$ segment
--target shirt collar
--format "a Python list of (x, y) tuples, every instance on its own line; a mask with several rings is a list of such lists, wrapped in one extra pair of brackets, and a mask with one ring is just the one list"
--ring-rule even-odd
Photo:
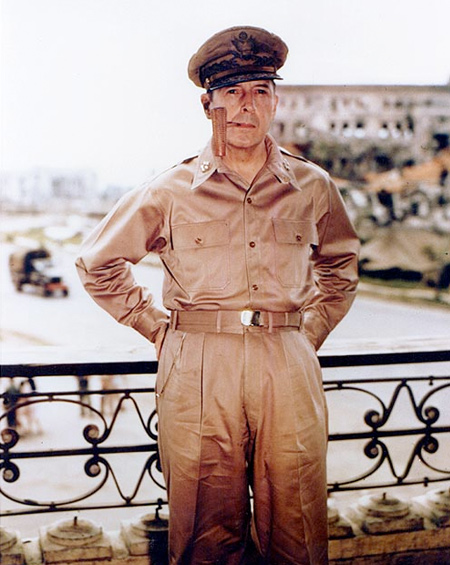
[[(280, 183), (285, 184), (290, 184), (296, 189), (301, 190), (297, 180), (292, 170), (290, 163), (281, 153), (273, 137), (267, 134), (266, 141), (266, 145), (268, 153), (268, 157), (265, 168), (272, 172)], [(212, 144), (210, 140), (198, 157), (198, 162), (191, 187), (194, 190), (212, 176), (216, 172), (224, 172), (220, 158), (217, 158), (212, 151)]]
[(213, 155), (211, 140), (200, 153), (198, 159), (197, 167), (196, 169), (191, 187), (192, 190), (196, 189), (199, 186), (212, 176), (213, 173), (219, 170), (219, 159)]
[(267, 135), (266, 140), (266, 145), (268, 153), (268, 159), (265, 166), (274, 174), (280, 183), (288, 184), (301, 191), (301, 188), (296, 178), (291, 165), (287, 158), (283, 156), (273, 137), (271, 135)]

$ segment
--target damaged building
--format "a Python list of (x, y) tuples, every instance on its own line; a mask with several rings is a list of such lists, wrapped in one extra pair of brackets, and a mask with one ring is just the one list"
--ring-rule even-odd
[(446, 85), (437, 86), (355, 85), (277, 85), (279, 102), (276, 119), (272, 127), (272, 133), (280, 144), (295, 153), (300, 154), (323, 166), (335, 176), (352, 180), (364, 179), (369, 172), (380, 172), (426, 162), (440, 151), (450, 146), (450, 82)]

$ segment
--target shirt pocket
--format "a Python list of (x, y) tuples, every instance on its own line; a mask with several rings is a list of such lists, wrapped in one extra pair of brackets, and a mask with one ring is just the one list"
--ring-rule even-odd
[(275, 265), (277, 278), (283, 286), (296, 287), (300, 287), (305, 284), (307, 275), (311, 267), (310, 262), (310, 255), (312, 246), (318, 245), (318, 234), (315, 222), (306, 220), (302, 221), (273, 218), (272, 220), (274, 232), (275, 246)]
[(178, 260), (179, 272), (173, 274), (179, 276), (181, 285), (187, 290), (219, 290), (225, 288), (230, 283), (230, 229), (227, 221), (212, 221), (199, 223), (181, 224), (172, 226), (172, 245)]

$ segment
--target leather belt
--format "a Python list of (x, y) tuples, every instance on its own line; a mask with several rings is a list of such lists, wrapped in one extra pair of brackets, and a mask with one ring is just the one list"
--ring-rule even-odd
[(241, 333), (252, 330), (265, 330), (270, 332), (275, 331), (299, 330), (302, 322), (302, 314), (299, 312), (273, 312), (250, 310), (235, 311), (233, 310), (217, 310), (211, 311), (200, 310), (196, 311), (172, 311), (170, 319), (170, 328), (188, 332)]

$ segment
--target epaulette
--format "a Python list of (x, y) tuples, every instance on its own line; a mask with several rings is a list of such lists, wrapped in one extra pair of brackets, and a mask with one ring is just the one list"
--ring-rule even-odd
[(325, 175), (325, 177), (330, 178), (329, 176), (329, 172), (324, 169), (321, 166), (314, 162), (299, 155), (294, 154), (290, 152), (284, 148), (280, 147), (280, 152), (283, 154), (303, 162), (307, 164), (309, 166), (314, 169), (321, 175)]
[(163, 170), (158, 176), (175, 168), (183, 164), (189, 163), (189, 162), (193, 160), (199, 156), (200, 152), (198, 150), (198, 152), (187, 157), (177, 162)]
[(196, 153), (162, 170), (157, 173), (150, 179), (142, 183), (138, 188), (144, 189), (148, 187), (155, 181), (168, 172), (183, 164), (187, 163), (198, 157), (200, 152)]
[(193, 160), (199, 156), (200, 155), (200, 151), (197, 151), (196, 153), (190, 156), (183, 159), (176, 164), (175, 167), (181, 165), (181, 164), (185, 164)]
[(289, 156), (301, 161), (308, 163), (312, 163), (312, 162), (302, 156), (295, 154), (292, 153), (286, 149), (282, 147), (279, 147), (281, 153)]

